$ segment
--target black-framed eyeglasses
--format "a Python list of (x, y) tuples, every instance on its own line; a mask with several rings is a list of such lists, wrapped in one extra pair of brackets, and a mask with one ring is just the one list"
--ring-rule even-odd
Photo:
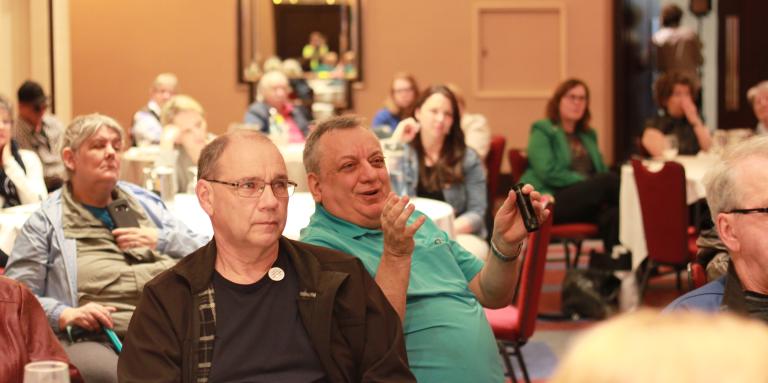
[(234, 182), (230, 182), (212, 179), (205, 179), (206, 181), (234, 187), (237, 195), (244, 198), (257, 198), (261, 197), (267, 185), (270, 185), (272, 192), (276, 198), (287, 198), (291, 196), (295, 190), (297, 184), (293, 181), (282, 179), (277, 179), (268, 183), (260, 180), (243, 180)]
[(759, 213), (768, 213), (768, 207), (764, 207), (762, 208), (740, 209), (733, 209), (724, 213), (728, 214), (741, 214), (745, 215)]

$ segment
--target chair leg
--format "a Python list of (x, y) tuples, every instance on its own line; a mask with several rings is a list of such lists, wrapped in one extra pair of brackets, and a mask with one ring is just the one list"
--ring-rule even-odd
[(511, 378), (514, 383), (517, 383), (516, 377), (514, 371), (514, 369), (510, 361), (510, 356), (507, 351), (505, 343), (501, 341), (497, 340), (497, 344), (499, 351), (502, 356), (507, 373)]
[(656, 264), (652, 261), (648, 260), (643, 271), (643, 274), (641, 279), (640, 290), (639, 300), (641, 304), (647, 287), (649, 278), (650, 278), (650, 274), (653, 270)]
[(682, 287), (681, 270), (677, 269), (675, 273), (676, 273), (676, 287), (679, 293), (680, 292), (682, 291)]
[(570, 253), (569, 242), (567, 239), (563, 239), (562, 241), (564, 248), (564, 260), (566, 268), (567, 269), (571, 268)]
[(515, 344), (514, 346), (515, 354), (523, 374), (524, 380), (526, 383), (530, 383), (530, 380), (526, 365), (520, 348), (519, 345)]
[(574, 258), (573, 267), (574, 269), (578, 268), (579, 262), (578, 263), (580, 255), (581, 257), (583, 241), (581, 240), (574, 240), (576, 251)]

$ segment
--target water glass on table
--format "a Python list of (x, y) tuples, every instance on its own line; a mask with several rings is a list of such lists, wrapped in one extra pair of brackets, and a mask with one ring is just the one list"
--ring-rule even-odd
[(665, 135), (666, 146), (662, 153), (662, 157), (667, 161), (675, 159), (677, 157), (679, 149), (677, 135)]
[(26, 364), (24, 370), (24, 376), (23, 383), (69, 383), (69, 367), (66, 363), (58, 361), (39, 361)]

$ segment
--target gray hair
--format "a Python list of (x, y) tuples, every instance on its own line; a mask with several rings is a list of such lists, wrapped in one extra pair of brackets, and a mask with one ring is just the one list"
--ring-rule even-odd
[(768, 91), (768, 80), (759, 83), (753, 86), (748, 90), (747, 95), (748, 101), (752, 104), (754, 104), (754, 100), (759, 92), (762, 91)]
[(264, 100), (264, 94), (268, 88), (273, 86), (276, 81), (282, 81), (290, 87), (289, 81), (286, 75), (282, 72), (278, 70), (272, 70), (265, 73), (261, 78), (258, 83), (257, 88), (257, 98), (260, 102)]
[(204, 147), (201, 152), (198, 162), (198, 172), (197, 170), (198, 179), (207, 179), (214, 178), (218, 161), (226, 148), (233, 139), (248, 139), (257, 142), (268, 143), (274, 146), (272, 142), (267, 136), (260, 132), (251, 130), (238, 129), (220, 136), (215, 139)]
[(311, 173), (320, 174), (320, 161), (319, 154), (322, 150), (318, 149), (318, 144), (323, 135), (335, 130), (357, 128), (362, 126), (362, 121), (358, 116), (350, 115), (330, 118), (319, 123), (306, 140), (303, 155), (303, 161), (305, 168), (307, 174)]
[[(96, 113), (76, 117), (67, 127), (64, 132), (61, 144), (60, 153), (62, 153), (64, 149), (69, 148), (75, 153), (81, 144), (94, 134), (102, 127), (106, 127), (111, 129), (118, 135), (122, 143), (126, 140), (124, 130), (116, 120), (108, 116)], [(71, 170), (67, 167), (67, 176), (71, 176)]]
[(760, 136), (751, 138), (728, 149), (717, 163), (713, 165), (707, 173), (704, 179), (704, 184), (706, 189), (707, 201), (714, 222), (717, 214), (738, 208), (738, 201), (742, 200), (740, 187), (735, 180), (736, 174), (736, 169), (740, 162), (750, 158), (759, 157), (768, 159), (768, 136)]
[(181, 94), (182, 95), (176, 95), (169, 99), (162, 108), (161, 117), (161, 121), (162, 125), (167, 125), (172, 123), (175, 116), (181, 112), (189, 110), (197, 112), (204, 117), (205, 113), (203, 108), (200, 103), (190, 96)]

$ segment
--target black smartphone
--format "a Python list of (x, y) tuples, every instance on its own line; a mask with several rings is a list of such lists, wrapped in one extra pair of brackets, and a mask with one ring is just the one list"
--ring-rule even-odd
[(522, 191), (523, 183), (514, 186), (513, 189), (516, 195), (516, 202), (518, 210), (524, 223), (525, 227), (528, 232), (533, 232), (539, 229), (540, 225), (531, 201), (529, 194), (524, 194)]
[(137, 216), (135, 212), (131, 208), (127, 201), (123, 199), (117, 199), (108, 205), (107, 208), (109, 214), (116, 228), (139, 227)]

